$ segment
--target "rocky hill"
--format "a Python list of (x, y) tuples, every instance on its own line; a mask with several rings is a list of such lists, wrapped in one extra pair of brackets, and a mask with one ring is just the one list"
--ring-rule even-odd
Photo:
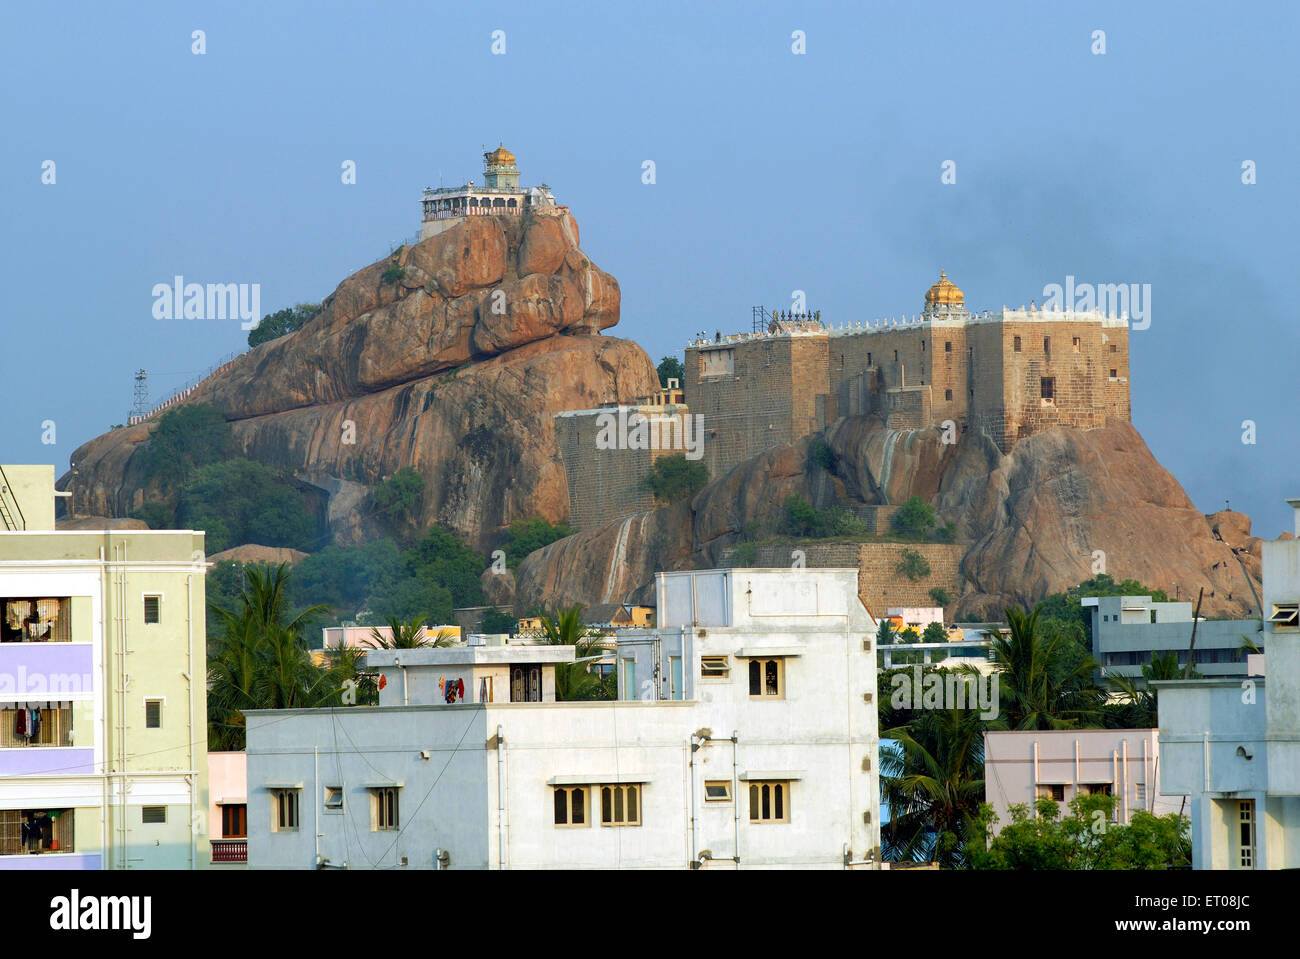
[(836, 422), (825, 438), (837, 457), (833, 474), (808, 462), (807, 441), (770, 450), (741, 464), (705, 487), (690, 501), (624, 519), (552, 544), (528, 557), (519, 569), (514, 598), (523, 609), (538, 601), (595, 603), (650, 599), (654, 570), (717, 566), (750, 522), (773, 528), (785, 498), (795, 492), (819, 504), (845, 499), (898, 503), (915, 494), (934, 504), (942, 518), (956, 523), (958, 541), (966, 545), (962, 566), (966, 587), (951, 609), (962, 619), (1001, 618), (1008, 603), (1032, 603), (1102, 572), (1192, 598), (1205, 586), (1204, 615), (1250, 616), (1253, 604), (1249, 585), (1229, 546), (1241, 548), (1249, 575), (1259, 584), (1261, 540), (1250, 535), (1250, 519), (1239, 513), (1200, 514), (1171, 474), (1156, 461), (1135, 429), (1128, 424), (1087, 431), (1061, 426), (1024, 439), (1006, 456), (982, 434), (965, 434), (957, 444), (943, 445), (939, 430), (885, 430), (874, 417), (853, 417)]
[[(511, 216), (472, 217), (434, 238), (406, 247), (346, 279), (304, 328), (255, 348), (212, 376), (186, 398), (221, 410), (241, 454), (293, 477), (299, 487), (327, 501), (322, 512), (336, 542), (350, 545), (379, 534), (363, 505), (376, 483), (407, 465), (417, 470), (427, 483), (419, 525), (439, 523), (483, 553), (496, 544), (502, 529), (514, 520), (541, 516), (558, 523), (569, 516), (567, 483), (552, 424), (557, 412), (637, 399), (658, 385), (651, 359), (634, 343), (600, 335), (619, 320), (620, 287), (580, 250), (577, 223), (564, 207)], [(835, 422), (823, 439), (835, 455), (832, 469), (812, 464), (807, 441), (768, 450), (717, 477), (687, 503), (635, 515), (554, 543), (528, 557), (514, 575), (483, 575), (488, 601), (529, 606), (649, 600), (655, 571), (720, 565), (748, 527), (775, 528), (785, 499), (796, 492), (818, 506), (898, 504), (914, 494), (933, 504), (963, 545), (962, 590), (949, 611), (963, 617), (999, 617), (1008, 602), (1029, 603), (1103, 572), (1192, 597), (1204, 585), (1207, 614), (1249, 615), (1250, 588), (1229, 546), (1239, 547), (1254, 581), (1259, 579), (1259, 543), (1241, 514), (1203, 516), (1129, 425), (1087, 430), (1059, 427), (1024, 438), (1005, 456), (986, 436), (972, 432), (947, 445), (937, 430), (888, 430), (874, 417), (851, 417)], [(155, 419), (103, 435), (79, 448), (59, 487), (72, 490), (71, 514), (120, 518), (157, 493), (141, 456), (157, 423)]]
[[(186, 400), (214, 405), (230, 421), (236, 446), (243, 454), (319, 488), (328, 498), (328, 521), (336, 542), (353, 544), (371, 534), (360, 506), (376, 483), (405, 465), (418, 469), (427, 483), (421, 525), (440, 523), (483, 551), (510, 521), (539, 516), (558, 522), (568, 517), (567, 485), (554, 440), (552, 417), (559, 411), (635, 400), (657, 387), (652, 360), (633, 342), (601, 336), (619, 320), (620, 292), (615, 278), (599, 270), (580, 249), (577, 223), (564, 207), (513, 216), (474, 217), (375, 263), (344, 280), (306, 327), (247, 352), (203, 383)], [(63, 476), (58, 487), (72, 490), (71, 514), (122, 517), (153, 493), (141, 454), (157, 419), (102, 435), (79, 448), (71, 457), (77, 473)]]

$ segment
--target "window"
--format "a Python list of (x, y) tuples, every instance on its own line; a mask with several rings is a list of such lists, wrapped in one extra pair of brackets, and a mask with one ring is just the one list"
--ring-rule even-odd
[(601, 809), (601, 826), (640, 826), (640, 796), (641, 786), (637, 784), (613, 784), (599, 786)]
[(750, 782), (749, 790), (750, 822), (756, 824), (789, 823), (789, 782)]
[(1038, 798), (1047, 798), (1059, 803), (1065, 800), (1065, 784), (1041, 784), (1037, 786), (1037, 794)]
[(1072, 337), (1072, 348), (1074, 352), (1078, 353), (1081, 349), (1081, 341), (1079, 337)]
[(924, 339), (920, 341), (920, 346), (921, 352), (925, 352), (926, 350), (925, 343)]
[(74, 810), (67, 808), (38, 807), (34, 809), (0, 809), (0, 856), (32, 854), (55, 854), (75, 852)]
[(896, 349), (894, 350), (893, 351), (893, 359), (896, 363), (898, 360), (898, 350)]
[(729, 665), (727, 656), (701, 656), (701, 678), (725, 678), (729, 676)]
[(399, 826), (399, 816), (398, 787), (377, 787), (371, 789), (372, 815), (372, 831), (384, 831), (397, 830)]
[(297, 831), (299, 827), (299, 790), (295, 788), (271, 789), (272, 832), (291, 831)]
[(1146, 809), (1146, 783), (1139, 782), (1135, 784), (1135, 792), (1134, 796), (1135, 804), (1141, 808)]
[(221, 805), (222, 830), (222, 838), (246, 838), (247, 834), (246, 819), (247, 804), (225, 804)]
[(1269, 619), (1275, 628), (1286, 629), (1293, 629), (1300, 628), (1300, 603), (1282, 603), (1280, 604), (1272, 604), (1272, 613)]
[(731, 801), (731, 785), (730, 781), (705, 781), (705, 798), (706, 802), (723, 803)]
[(1054, 403), (1054, 377), (1042, 377), (1040, 380), (1040, 387), (1042, 400), (1046, 403)]
[(684, 700), (684, 689), (682, 657), (669, 657), (670, 689), (670, 699), (675, 700)]
[(1013, 337), (1013, 351), (1017, 353), (1022, 352), (1022, 344), (1021, 337), (1017, 335)]
[(1117, 352), (1117, 345), (1112, 343), (1109, 348), (1111, 353), (1113, 353)]
[(1084, 783), (1079, 785), (1082, 794), (1088, 796), (1101, 795), (1112, 796), (1112, 783)]
[(952, 353), (952, 345), (951, 341), (945, 341), (945, 345), (944, 349), (945, 353)]
[(1051, 347), (1051, 337), (1044, 337), (1043, 342), (1043, 353), (1050, 355)]
[(164, 824), (166, 821), (166, 806), (144, 806), (142, 809), (142, 824)]
[(953, 397), (953, 393), (951, 389), (945, 389), (945, 401), (951, 402)]
[(478, 702), (484, 703), (493, 701), (493, 677), (487, 676), (480, 678), (479, 697)]
[(1157, 621), (1157, 611), (1153, 609), (1150, 612), (1150, 623), (1155, 624)]
[(344, 805), (344, 798), (342, 786), (324, 786), (324, 800), (323, 805), (326, 810), (342, 810)]
[(152, 729), (161, 728), (162, 724), (162, 709), (163, 701), (160, 699), (149, 699), (145, 701), (145, 726)]
[(143, 597), (144, 605), (144, 620), (145, 624), (156, 624), (160, 623), (160, 610), (161, 596), (157, 595), (147, 595)]
[(872, 353), (868, 351), (867, 356), (867, 360), (866, 364), (869, 368), (872, 364)]
[(636, 682), (635, 657), (626, 657), (621, 660), (624, 687), (622, 698), (627, 701), (633, 701), (638, 700)]
[(1117, 369), (1113, 368), (1109, 370), (1109, 376), (1112, 380), (1117, 378)]
[(582, 786), (574, 787), (555, 787), (554, 792), (554, 825), (559, 826), (580, 827), (589, 825), (586, 812), (587, 806), (587, 787)]
[(1255, 826), (1254, 805), (1254, 800), (1238, 801), (1239, 842), (1238, 851), (1238, 864), (1240, 868), (1249, 869), (1254, 869)]
[(783, 674), (783, 662), (779, 659), (762, 660), (751, 659), (749, 665), (749, 694), (751, 698), (783, 698), (784, 693)]

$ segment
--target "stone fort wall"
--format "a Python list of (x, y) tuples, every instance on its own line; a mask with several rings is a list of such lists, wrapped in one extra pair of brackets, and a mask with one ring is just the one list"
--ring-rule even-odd
[[(886, 608), (896, 606), (933, 606), (934, 602), (928, 592), (938, 586), (948, 592), (950, 609), (965, 588), (960, 566), (965, 547), (958, 544), (928, 543), (803, 543), (795, 539), (784, 543), (758, 545), (753, 566), (764, 568), (791, 567), (793, 550), (803, 550), (805, 565), (810, 568), (834, 568), (857, 567), (859, 571), (859, 597), (874, 616), (882, 616)], [(896, 571), (906, 549), (919, 553), (930, 565), (930, 574), (914, 582)]]
[(877, 415), (894, 429), (926, 429), (952, 419), (960, 428), (986, 432), (1006, 453), (1022, 438), (1059, 424), (1087, 429), (1130, 420), (1128, 321), (1093, 315), (1021, 310), (965, 319), (925, 318), (914, 324), (834, 331), (818, 329), (734, 336), (687, 346), (685, 366), (686, 402), (706, 417), (706, 458), (713, 479), (760, 451), (793, 441), (823, 429), (839, 415)]

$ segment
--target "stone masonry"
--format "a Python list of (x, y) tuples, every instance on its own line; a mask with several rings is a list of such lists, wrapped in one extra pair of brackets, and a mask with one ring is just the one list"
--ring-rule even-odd
[(1066, 312), (1032, 309), (968, 313), (960, 290), (944, 277), (927, 292), (925, 309), (917, 318), (830, 328), (804, 314), (796, 320), (775, 319), (764, 333), (740, 334), (692, 342), (686, 349), (685, 395), (692, 408), (705, 416), (705, 459), (713, 478), (764, 449), (791, 442), (828, 426), (838, 415), (878, 415), (890, 429), (940, 428), (949, 420), (958, 431), (984, 431), (1007, 453), (1020, 439), (1059, 424), (1088, 429), (1130, 419), (1128, 320), (1094, 311)]

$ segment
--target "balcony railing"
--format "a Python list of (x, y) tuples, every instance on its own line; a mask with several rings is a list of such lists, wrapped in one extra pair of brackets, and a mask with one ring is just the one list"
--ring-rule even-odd
[(211, 840), (212, 852), (211, 862), (216, 863), (247, 863), (247, 838), (239, 839), (229, 839)]

